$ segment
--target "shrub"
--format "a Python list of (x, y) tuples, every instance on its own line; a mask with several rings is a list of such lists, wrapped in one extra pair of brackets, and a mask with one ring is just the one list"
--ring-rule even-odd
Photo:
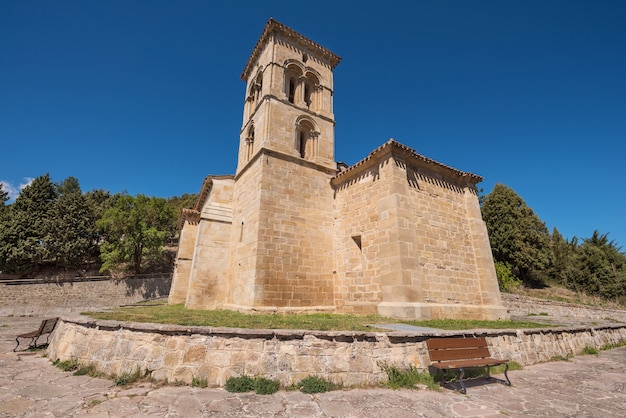
[(279, 390), (280, 384), (277, 380), (272, 380), (260, 377), (253, 378), (243, 374), (242, 376), (229, 378), (226, 382), (225, 389), (229, 392), (236, 393), (240, 393), (253, 391), (258, 394), (271, 394), (276, 392)]
[(506, 292), (510, 292), (521, 284), (521, 280), (514, 276), (512, 273), (510, 265), (507, 263), (498, 261), (494, 263), (498, 281), (500, 291)]
[(226, 382), (225, 388), (228, 392), (235, 393), (240, 393), (252, 391), (254, 390), (254, 380), (251, 376), (241, 375), (243, 376), (229, 378)]
[(280, 385), (279, 381), (275, 380), (271, 380), (266, 378), (256, 378), (254, 381), (254, 390), (256, 394), (266, 395), (276, 393), (279, 389)]
[(334, 383), (326, 380), (322, 378), (314, 376), (308, 376), (300, 381), (296, 386), (300, 391), (307, 394), (318, 393), (323, 393), (329, 391), (340, 389), (340, 385)]

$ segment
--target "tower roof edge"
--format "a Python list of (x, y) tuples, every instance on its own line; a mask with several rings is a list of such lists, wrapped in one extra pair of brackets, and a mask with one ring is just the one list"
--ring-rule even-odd
[(297, 43), (328, 59), (333, 70), (341, 61), (340, 57), (324, 47), (276, 20), (271, 17), (266, 24), (261, 35), (254, 48), (247, 62), (241, 75), (242, 81), (247, 81), (254, 64), (270, 36), (273, 32), (278, 32), (287, 36)]

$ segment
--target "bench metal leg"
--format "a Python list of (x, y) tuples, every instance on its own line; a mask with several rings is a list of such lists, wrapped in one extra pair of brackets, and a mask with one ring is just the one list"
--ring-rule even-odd
[[(505, 367), (504, 374), (506, 380), (505, 384), (509, 386), (512, 386), (512, 384), (509, 378), (507, 373), (509, 368), (509, 364), (507, 363), (505, 363)], [(490, 367), (492, 366), (487, 366), (487, 374), (486, 378), (489, 379), (493, 378), (492, 377), (490, 374)], [(501, 379), (497, 379), (495, 380), (499, 380)]]
[(463, 381), (464, 373), (464, 368), (460, 368), (459, 382), (461, 387), (461, 392), (462, 394), (466, 394), (466, 388)]
[(511, 382), (507, 374), (509, 366), (509, 364), (507, 363), (505, 363), (505, 368), (504, 373), (507, 383), (508, 386), (512, 386)]
[(37, 343), (40, 336), (40, 335), (33, 338), (33, 339), (29, 345), (29, 348), (37, 348)]

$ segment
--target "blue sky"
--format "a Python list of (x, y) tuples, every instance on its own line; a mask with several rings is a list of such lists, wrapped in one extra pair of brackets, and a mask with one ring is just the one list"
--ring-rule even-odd
[(84, 191), (96, 189), (164, 197), (198, 192), (206, 174), (234, 174), (245, 87), (240, 75), (267, 20), (272, 17), (317, 42), (344, 58), (335, 71), (336, 160), (354, 164), (391, 137), (444, 164), (483, 176), (484, 194), (500, 182), (514, 189), (550, 228), (557, 227), (565, 237), (588, 238), (596, 229), (626, 248), (625, 193), (626, 121), (626, 2), (617, 0), (471, 1), (254, 1), (22, 1), (0, 0), (0, 179), (10, 191), (47, 172), (55, 182), (75, 176)]

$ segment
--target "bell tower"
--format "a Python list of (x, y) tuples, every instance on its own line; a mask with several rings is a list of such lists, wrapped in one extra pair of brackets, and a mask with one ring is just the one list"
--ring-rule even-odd
[(331, 169), (335, 169), (334, 154), (333, 71), (341, 59), (323, 47), (275, 20), (270, 18), (240, 77), (247, 83), (238, 158), (237, 175), (241, 172), (260, 150), (264, 149), (273, 151)]
[(318, 310), (334, 311), (333, 264), (333, 195), (330, 179), (338, 172), (334, 157), (333, 70), (340, 60), (338, 56), (316, 43), (271, 18), (267, 23), (240, 77), (247, 83), (236, 173), (234, 177), (232, 222), (225, 299), (222, 306), (228, 309), (297, 311), (314, 307)]

